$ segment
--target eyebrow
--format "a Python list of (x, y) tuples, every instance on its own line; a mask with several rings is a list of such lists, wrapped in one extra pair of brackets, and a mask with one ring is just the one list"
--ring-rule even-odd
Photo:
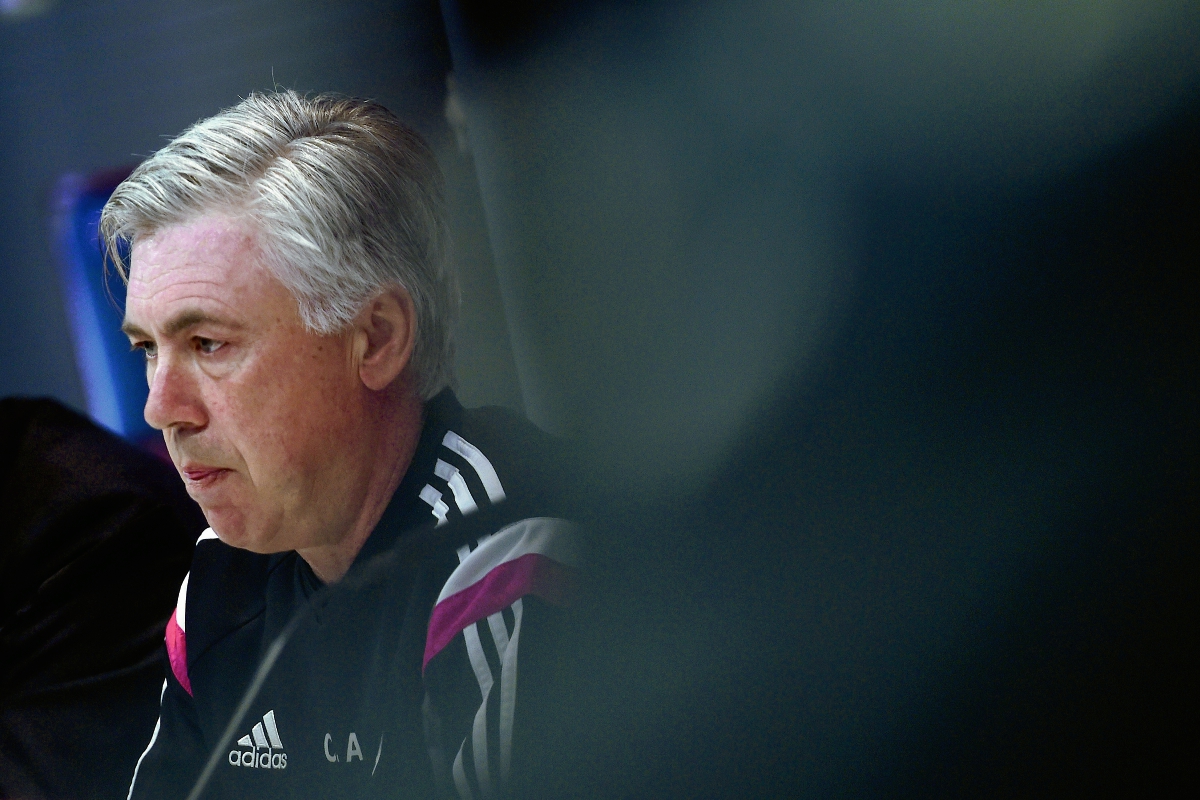
[[(241, 327), (197, 309), (189, 309), (183, 311), (168, 321), (163, 328), (164, 335), (169, 338), (193, 326), (208, 323), (222, 326), (228, 328)], [(121, 331), (131, 338), (153, 338), (139, 326), (126, 319), (121, 326)]]

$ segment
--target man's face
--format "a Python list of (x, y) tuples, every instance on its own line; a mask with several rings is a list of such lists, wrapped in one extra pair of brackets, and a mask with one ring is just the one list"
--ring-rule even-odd
[(144, 414), (149, 425), (164, 431), (168, 450), (188, 489), (222, 541), (258, 552), (275, 552), (333, 543), (343, 536), (362, 498), (364, 454), (362, 384), (358, 379), (350, 335), (319, 336), (304, 329), (295, 299), (264, 265), (253, 225), (215, 212), (163, 230), (133, 245), (125, 327), (134, 346), (146, 351), (149, 394)]

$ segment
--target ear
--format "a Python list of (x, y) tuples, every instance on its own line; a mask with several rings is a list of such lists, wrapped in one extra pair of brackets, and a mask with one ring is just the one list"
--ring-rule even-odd
[(403, 372), (410, 362), (416, 334), (416, 318), (414, 305), (407, 291), (397, 286), (383, 291), (372, 299), (355, 320), (354, 346), (360, 379), (370, 389), (378, 391), (387, 387)]

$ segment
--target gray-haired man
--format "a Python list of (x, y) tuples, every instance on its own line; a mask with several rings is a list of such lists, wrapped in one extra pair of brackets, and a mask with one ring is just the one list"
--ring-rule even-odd
[[(212, 526), (201, 539), (166, 635), (169, 665), (159, 725), (135, 773), (130, 797), (186, 796), (208, 763), (213, 792), (240, 797), (412, 794), (494, 795), (519, 781), (535, 734), (524, 727), (518, 698), (530, 688), (527, 653), (535, 645), (545, 604), (560, 602), (577, 543), (550, 485), (554, 447), (529, 424), (498, 410), (464, 411), (450, 392), (457, 285), (448, 264), (440, 172), (427, 146), (384, 109), (369, 102), (284, 92), (257, 95), (191, 128), (145, 162), (117, 189), (103, 212), (101, 231), (120, 267), (119, 243), (131, 245), (124, 330), (146, 357), (149, 388), (145, 418), (164, 433), (173, 462)], [(264, 654), (297, 613), (302, 621), (232, 738), (225, 729)], [(329, 601), (325, 585), (351, 586)]]

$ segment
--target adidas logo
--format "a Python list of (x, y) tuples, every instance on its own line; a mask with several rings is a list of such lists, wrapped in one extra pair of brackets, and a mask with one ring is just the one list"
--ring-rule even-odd
[(242, 748), (252, 748), (247, 750), (232, 749), (228, 756), (229, 763), (234, 766), (268, 769), (285, 769), (287, 765), (287, 754), (282, 752), (283, 747), (276, 724), (273, 708), (263, 716), (262, 721), (255, 724), (250, 734), (243, 736), (236, 744)]

